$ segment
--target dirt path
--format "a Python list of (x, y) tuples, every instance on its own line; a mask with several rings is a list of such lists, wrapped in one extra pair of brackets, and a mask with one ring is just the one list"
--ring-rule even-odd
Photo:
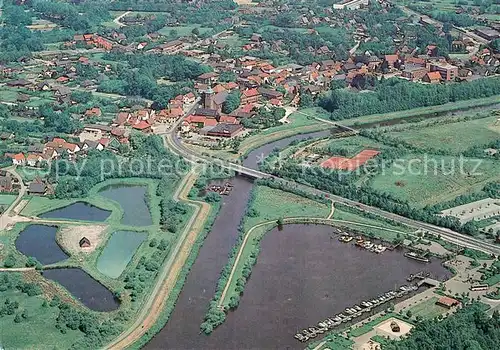
[(331, 204), (331, 209), (330, 213), (327, 218), (328, 219), (332, 219), (334, 215), (335, 209), (335, 202), (331, 199), (330, 198)]
[(174, 195), (174, 199), (184, 201), (196, 210), (191, 218), (159, 275), (155, 286), (149, 298), (146, 302), (136, 320), (129, 329), (125, 331), (116, 339), (105, 347), (108, 349), (123, 349), (128, 347), (143, 336), (155, 323), (160, 316), (169, 297), (170, 293), (175, 286), (179, 275), (186, 261), (199, 234), (202, 230), (210, 213), (211, 207), (207, 203), (188, 199), (189, 192), (197, 178), (197, 174), (191, 171), (185, 178)]

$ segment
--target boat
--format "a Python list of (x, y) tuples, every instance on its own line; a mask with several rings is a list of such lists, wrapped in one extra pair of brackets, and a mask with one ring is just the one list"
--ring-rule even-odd
[(406, 252), (404, 255), (405, 257), (422, 262), (429, 263), (430, 261), (427, 257), (417, 254), (419, 253), (413, 252)]

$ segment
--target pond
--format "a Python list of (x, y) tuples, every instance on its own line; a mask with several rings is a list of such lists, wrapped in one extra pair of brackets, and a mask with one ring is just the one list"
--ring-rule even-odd
[(56, 226), (40, 225), (29, 225), (21, 232), (15, 242), (16, 249), (25, 255), (29, 257), (31, 256), (36, 258), (41, 264), (46, 265), (59, 262), (68, 258), (68, 256), (59, 246), (56, 241), (56, 233), (58, 229)]
[(59, 269), (48, 269), (43, 271), (43, 276), (49, 279), (57, 282), (63, 286), (77, 299), (90, 309), (95, 311), (106, 312), (116, 310), (120, 304), (112, 292), (103, 285), (94, 279), (82, 269), (76, 268), (63, 268)]
[(97, 207), (85, 202), (77, 202), (70, 205), (57, 209), (49, 211), (39, 215), (40, 218), (61, 219), (77, 220), (88, 221), (104, 221), (110, 216), (111, 212)]
[(147, 186), (139, 185), (111, 185), (99, 192), (100, 195), (104, 197), (115, 201), (119, 203), (123, 210), (123, 215), (120, 222), (125, 225), (136, 226), (147, 226), (152, 225), (152, 218), (147, 203)]
[(239, 195), (224, 196), (222, 209), (193, 266), (168, 323), (161, 332), (156, 335), (145, 348), (150, 349), (167, 348), (190, 349), (302, 349), (306, 346), (293, 338), (295, 332), (342, 311), (347, 307), (407, 283), (406, 277), (422, 270), (431, 272), (432, 277), (442, 280), (449, 278), (450, 274), (436, 258), (431, 264), (424, 264), (405, 258), (402, 251), (387, 251), (380, 255), (359, 249), (350, 244), (344, 244), (330, 238), (334, 228), (329, 226), (311, 225), (286, 225), (281, 233), (276, 229), (263, 236), (261, 251), (256, 265), (248, 282), (238, 308), (227, 315), (226, 321), (209, 336), (202, 335), (199, 328), (214, 292), (222, 268), (227, 261), (227, 256), (236, 238), (235, 232), (246, 204), (252, 184), (236, 178), (230, 180), (235, 186), (233, 190)]
[(143, 232), (125, 231), (117, 231), (112, 234), (105, 247), (98, 259), (97, 264), (97, 269), (104, 274), (112, 278), (118, 278), (123, 272), (135, 253), (136, 250), (147, 237), (147, 233)]

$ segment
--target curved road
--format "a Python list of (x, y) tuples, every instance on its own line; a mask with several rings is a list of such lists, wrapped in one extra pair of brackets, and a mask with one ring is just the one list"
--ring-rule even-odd
[(17, 197), (14, 201), (5, 211), (0, 217), (0, 230), (4, 230), (11, 221), (9, 218), (10, 214), (19, 203), (24, 195), (26, 194), (27, 189), (22, 179), (19, 174), (15, 170), (15, 165), (10, 167), (2, 169), (9, 173), (18, 180), (20, 185), (20, 189)]

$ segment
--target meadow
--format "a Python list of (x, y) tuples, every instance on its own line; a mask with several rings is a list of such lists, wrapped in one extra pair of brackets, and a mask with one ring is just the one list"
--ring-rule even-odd
[(498, 161), (482, 159), (474, 159), (461, 157), (414, 154), (397, 160), (371, 180), (371, 186), (375, 189), (392, 195), (396, 197), (407, 201), (413, 205), (421, 207), (451, 200), (461, 195), (475, 192), (481, 190), (487, 183), (500, 180), (500, 165)]
[(483, 146), (500, 139), (500, 123), (497, 116), (493, 115), (488, 117), (450, 123), (446, 124), (409, 127), (403, 131), (388, 132), (390, 136), (401, 140), (419, 148), (449, 151), (455, 154), (463, 152), (474, 146)]

